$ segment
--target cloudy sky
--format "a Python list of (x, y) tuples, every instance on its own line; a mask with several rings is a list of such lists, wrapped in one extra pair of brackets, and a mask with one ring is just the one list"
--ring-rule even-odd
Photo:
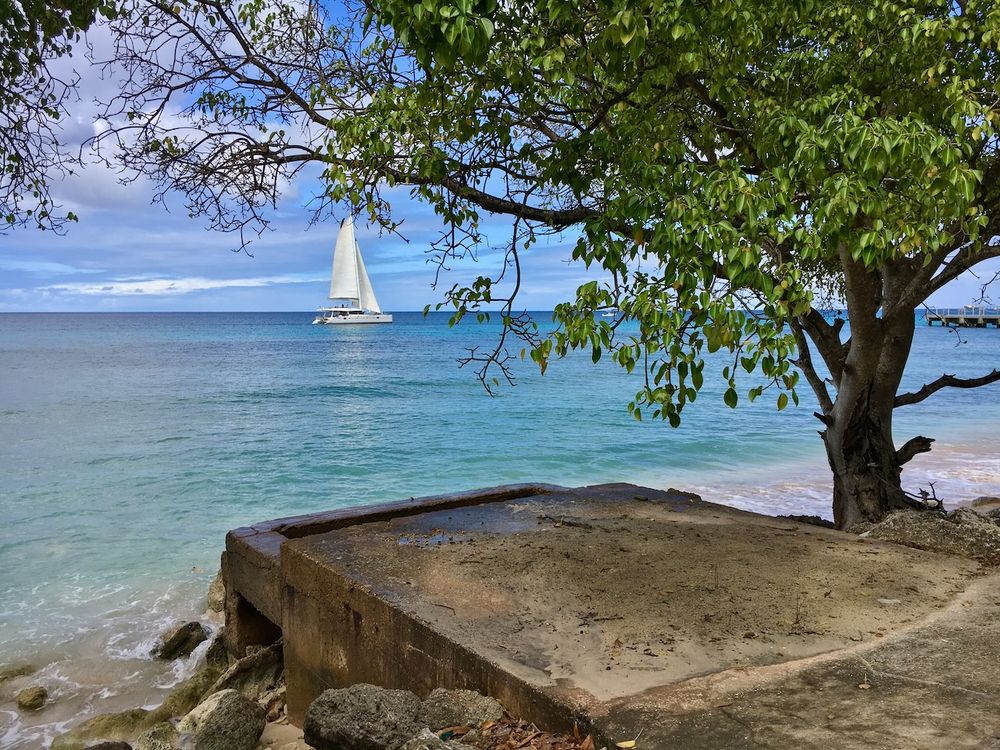
[[(314, 177), (297, 179), (274, 214), (273, 230), (254, 242), (250, 254), (233, 251), (238, 243), (234, 236), (206, 231), (203, 220), (189, 219), (179, 197), (168, 201), (167, 207), (152, 202), (152, 186), (141, 181), (122, 186), (116, 173), (95, 164), (54, 187), (54, 192), (62, 206), (80, 218), (63, 237), (31, 229), (18, 229), (0, 235), (0, 312), (65, 311), (307, 311), (324, 304), (328, 287), (331, 255), (338, 227), (335, 220), (310, 227), (308, 202), (320, 188)], [(417, 310), (441, 300), (441, 292), (431, 288), (435, 270), (426, 253), (440, 226), (433, 214), (399, 188), (393, 195), (393, 210), (409, 243), (397, 237), (379, 237), (372, 228), (358, 226), (358, 237), (378, 299), (387, 311)], [(525, 309), (547, 309), (572, 296), (576, 287), (594, 275), (567, 263), (575, 238), (568, 235), (531, 250), (522, 258), (524, 279), (520, 302)], [(94, 132), (95, 99), (115, 85), (79, 60), (73, 62), (81, 77), (80, 96), (64, 125), (66, 142), (79, 143)], [(497, 270), (502, 254), (484, 248), (477, 266), (458, 267), (442, 280), (441, 291), (476, 274)], [(975, 278), (966, 276), (931, 300), (941, 306), (958, 306), (971, 300), (978, 289)], [(487, 238), (499, 245), (510, 235), (506, 222), (498, 218), (487, 225)], [(101, 47), (101, 30), (91, 33), (91, 41)]]

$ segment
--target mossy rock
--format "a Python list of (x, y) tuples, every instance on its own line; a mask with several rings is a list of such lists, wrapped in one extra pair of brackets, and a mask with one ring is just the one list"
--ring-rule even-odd
[(167, 697), (162, 705), (149, 712), (154, 724), (186, 714), (201, 702), (215, 682), (219, 679), (223, 672), (216, 667), (205, 666), (190, 678), (176, 686)]
[(222, 672), (216, 667), (204, 667), (191, 677), (174, 688), (161, 706), (153, 710), (135, 709), (115, 714), (104, 714), (93, 717), (54, 740), (50, 750), (83, 750), (95, 740), (133, 740), (139, 733), (171, 718), (182, 716), (199, 704), (208, 690), (219, 678)]
[(179, 744), (179, 735), (175, 727), (170, 722), (161, 722), (140, 734), (135, 743), (135, 750), (175, 750)]
[(91, 744), (93, 740), (128, 740), (157, 721), (151, 720), (150, 712), (144, 709), (131, 709), (118, 713), (97, 715), (79, 725), (68, 732), (55, 738), (51, 745), (51, 750), (83, 750)]
[(0, 684), (16, 678), (31, 675), (38, 671), (38, 667), (30, 664), (22, 664), (18, 665), (11, 665), (0, 667)]
[(31, 686), (20, 691), (16, 696), (16, 701), (18, 708), (24, 711), (36, 711), (44, 707), (48, 699), (48, 691), (43, 686)]

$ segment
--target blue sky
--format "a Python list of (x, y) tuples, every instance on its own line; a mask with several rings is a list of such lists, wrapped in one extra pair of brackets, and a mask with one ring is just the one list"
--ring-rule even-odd
[[(234, 236), (206, 231), (203, 220), (188, 218), (179, 196), (168, 200), (167, 208), (153, 202), (153, 187), (142, 180), (124, 186), (109, 168), (95, 164), (53, 187), (58, 202), (81, 218), (63, 236), (21, 228), (0, 235), (0, 312), (68, 311), (306, 311), (325, 303), (329, 280), (331, 255), (338, 227), (336, 219), (310, 227), (309, 201), (320, 187), (309, 175), (296, 180), (273, 215), (273, 228), (253, 243), (250, 254), (232, 251), (239, 244)], [(476, 274), (498, 271), (503, 254), (481, 248), (479, 264), (462, 263), (443, 278), (439, 291), (431, 288), (435, 270), (426, 252), (441, 226), (429, 208), (412, 200), (404, 187), (391, 192), (394, 215), (409, 243), (397, 237), (379, 237), (371, 227), (357, 226), (358, 238), (379, 301), (386, 311), (419, 310), (442, 299), (443, 290)], [(519, 298), (522, 309), (544, 310), (572, 297), (577, 286), (596, 276), (578, 264), (568, 264), (575, 236), (556, 237), (522, 255), (523, 285)], [(78, 63), (80, 96), (64, 123), (64, 141), (77, 145), (94, 132), (95, 96), (106, 95), (114, 82)], [(978, 281), (968, 274), (934, 297), (931, 304), (956, 307), (972, 300), (978, 293)], [(486, 222), (486, 237), (501, 245), (509, 236), (508, 221), (497, 217)], [(100, 29), (90, 39), (101, 45)], [(981, 269), (980, 275), (992, 276), (992, 270)]]
[[(120, 186), (104, 169), (94, 168), (56, 189), (62, 203), (81, 217), (63, 237), (22, 228), (0, 237), (0, 311), (252, 311), (311, 310), (325, 303), (330, 277), (331, 256), (338, 228), (336, 219), (310, 226), (311, 211), (304, 205), (314, 185), (302, 184), (275, 212), (273, 228), (250, 245), (250, 254), (232, 251), (239, 241), (233, 235), (206, 231), (203, 221), (188, 219), (179, 198), (168, 213), (161, 205), (150, 205), (151, 191), (147, 185)], [(484, 248), (478, 263), (464, 262), (442, 277), (439, 292), (431, 288), (437, 266), (428, 262), (427, 250), (441, 227), (433, 213), (400, 190), (395, 194), (394, 214), (404, 221), (401, 230), (409, 242), (394, 236), (379, 236), (375, 228), (357, 225), (358, 239), (381, 306), (388, 311), (418, 310), (441, 299), (441, 291), (480, 272), (499, 269), (503, 254)], [(549, 309), (594, 275), (567, 265), (573, 237), (528, 252), (522, 259), (528, 281), (519, 298), (526, 309)], [(487, 227), (487, 237), (499, 244), (509, 235), (504, 220), (497, 220)]]

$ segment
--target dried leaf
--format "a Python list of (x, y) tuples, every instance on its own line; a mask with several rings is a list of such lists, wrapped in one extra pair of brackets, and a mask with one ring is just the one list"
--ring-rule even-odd
[(643, 734), (641, 729), (634, 739), (615, 743), (617, 748), (621, 748), (624, 750), (629, 750), (636, 747), (639, 737)]
[(591, 735), (588, 735), (583, 741), (580, 745), (580, 750), (596, 750), (594, 742)]

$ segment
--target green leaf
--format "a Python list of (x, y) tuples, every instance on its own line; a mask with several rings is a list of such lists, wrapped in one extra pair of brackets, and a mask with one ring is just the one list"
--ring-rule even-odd
[(725, 404), (731, 408), (736, 408), (738, 401), (738, 396), (737, 392), (735, 388), (730, 387), (726, 391), (724, 395), (724, 400)]

